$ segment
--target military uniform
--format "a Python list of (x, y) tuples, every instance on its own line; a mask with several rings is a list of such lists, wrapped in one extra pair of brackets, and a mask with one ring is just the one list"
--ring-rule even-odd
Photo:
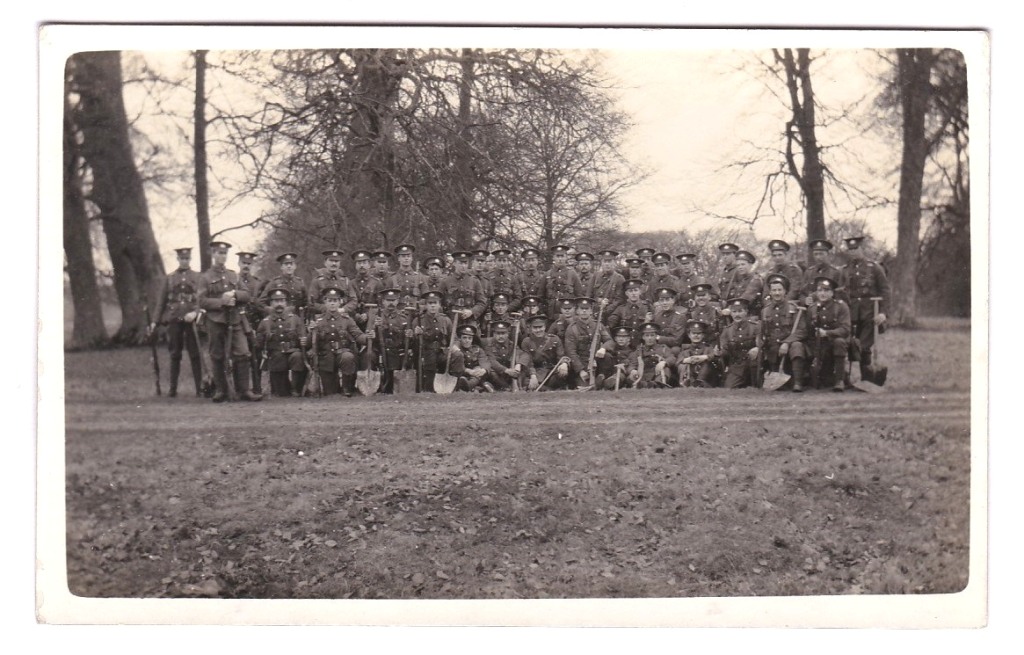
[[(571, 300), (583, 296), (583, 290), (575, 270), (565, 265), (554, 265), (545, 275), (544, 292), (548, 305), (548, 312), (551, 317), (558, 314), (561, 301), (567, 299)], [(556, 246), (551, 249), (556, 252), (564, 252), (568, 250), (563, 246)]]
[[(478, 332), (476, 326), (469, 325), (458, 328), (460, 338), (455, 343), (455, 351), (452, 353), (449, 372), (459, 378), (455, 389), (468, 392), (477, 391), (491, 391), (494, 387), (486, 388), (490, 383), (485, 379), (491, 366), (484, 348), (477, 342)], [(473, 336), (475, 342), (468, 346), (461, 343), (461, 338), (464, 334)], [(480, 369), (484, 370), (483, 375), (473, 374)]]
[[(543, 305), (545, 298), (545, 273), (539, 270), (532, 270), (524, 269), (517, 275), (518, 289), (521, 294), (521, 298), (530, 297), (535, 297), (540, 298)], [(528, 257), (535, 257), (539, 255), (538, 251), (534, 249), (528, 249), (523, 251), (522, 255), (524, 259)], [(518, 308), (513, 305), (513, 309)]]
[(457, 310), (469, 309), (473, 316), (467, 319), (459, 318), (459, 325), (477, 325), (482, 318), (487, 308), (487, 300), (480, 280), (468, 271), (463, 273), (455, 272), (446, 277), (441, 285), (441, 291), (445, 296), (449, 313), (453, 313)]
[[(851, 334), (851, 316), (849, 307), (842, 301), (833, 298), (825, 301), (818, 300), (808, 307), (810, 333), (808, 341), (813, 359), (812, 368), (812, 380), (817, 387), (825, 386), (830, 377), (834, 391), (842, 391), (844, 387), (849, 341)], [(824, 337), (818, 334), (819, 329), (826, 331)], [(836, 282), (830, 281), (834, 290)]]
[[(587, 319), (579, 318), (566, 330), (564, 337), (564, 350), (570, 361), (570, 377), (573, 382), (582, 381), (579, 376), (586, 370), (589, 375), (590, 353), (596, 331), (598, 349), (603, 348), (607, 349), (615, 345), (608, 330), (602, 323), (597, 323), (596, 318), (592, 317)], [(596, 362), (600, 362), (600, 358), (595, 358), (595, 369), (592, 373), (596, 374)], [(589, 380), (588, 384), (593, 384), (594, 380)]]
[(269, 292), (275, 289), (282, 289), (289, 292), (289, 306), (291, 310), (301, 316), (308, 305), (308, 298), (305, 284), (301, 277), (294, 275), (281, 275), (273, 278), (267, 282), (257, 301), (261, 312), (268, 316), (271, 310), (268, 298)]
[(351, 288), (351, 280), (339, 270), (331, 271), (326, 268), (314, 270), (314, 276), (309, 286), (308, 295), (310, 302), (309, 308), (313, 318), (323, 313), (326, 310), (321, 298), (324, 289), (331, 288), (338, 288), (345, 292), (346, 302), (342, 309), (351, 314), (355, 313), (357, 305), (357, 299)]
[[(258, 394), (262, 392), (262, 367), (264, 355), (264, 351), (256, 342), (256, 330), (265, 315), (260, 304), (254, 300), (243, 304), (241, 310), (245, 317), (247, 327), (245, 331), (251, 352), (250, 366), (252, 379), (251, 385), (254, 392)], [(262, 293), (265, 283), (257, 276), (246, 270), (239, 270), (239, 280), (249, 289), (250, 297), (258, 299)], [(246, 258), (250, 263), (257, 256), (253, 253), (237, 252), (241, 265)]]
[[(674, 385), (674, 379), (676, 360), (676, 356), (669, 347), (663, 344), (656, 344), (650, 347), (642, 343), (631, 353), (627, 369), (627, 374), (632, 375), (633, 371), (639, 371), (641, 358), (643, 362), (643, 370), (633, 386), (637, 388), (662, 388)], [(660, 362), (665, 362), (664, 377), (656, 372), (656, 368)]]
[[(357, 357), (360, 347), (367, 343), (367, 336), (358, 326), (352, 317), (343, 312), (326, 310), (314, 324), (312, 330), (312, 337), (317, 359), (317, 370), (320, 375), (324, 396), (343, 392), (347, 397), (354, 394), (358, 362)], [(338, 374), (342, 377), (339, 386)]]
[(428, 276), (412, 269), (403, 269), (401, 268), (391, 275), (387, 282), (388, 287), (400, 289), (401, 297), (399, 301), (399, 306), (403, 309), (416, 308), (418, 304), (418, 300), (424, 291), (424, 284)]
[[(258, 326), (255, 339), (257, 347), (266, 352), (266, 364), (269, 375), (271, 393), (275, 396), (301, 396), (306, 377), (306, 362), (304, 356), (304, 342), (306, 338), (306, 325), (296, 314), (286, 311), (279, 313), (275, 312), (263, 319)], [(282, 289), (271, 293), (271, 299), (286, 294)], [(289, 371), (292, 377), (289, 381)]]
[(365, 304), (377, 304), (379, 295), (384, 287), (380, 279), (368, 272), (357, 275), (351, 279), (349, 287), (352, 296), (345, 307), (351, 307), (354, 303), (355, 307), (352, 312), (360, 329), (367, 330), (367, 317), (359, 316), (366, 314)]
[(607, 319), (619, 306), (625, 302), (624, 289), (625, 279), (619, 272), (612, 270), (596, 272), (591, 283), (585, 293), (599, 303), (602, 299), (609, 301), (604, 310), (604, 318)]
[[(862, 377), (872, 361), (872, 351), (874, 343), (874, 323), (875, 311), (873, 297), (881, 298), (878, 305), (878, 312), (887, 315), (891, 292), (886, 273), (880, 264), (866, 259), (853, 259), (842, 268), (838, 280), (840, 291), (844, 291), (849, 302), (852, 336), (859, 347), (859, 361)], [(845, 239), (848, 248), (859, 247), (863, 236)], [(884, 331), (884, 323), (878, 327), (880, 331)]]
[[(703, 341), (696, 343), (691, 341), (681, 346), (677, 355), (677, 370), (680, 387), (693, 387), (710, 388), (718, 386), (720, 380), (722, 365), (720, 357), (716, 353), (716, 343)], [(705, 361), (686, 364), (683, 360), (700, 356), (707, 357)]]
[[(401, 370), (407, 365), (406, 356), (409, 341), (406, 336), (407, 330), (412, 330), (413, 323), (408, 310), (383, 306), (378, 315), (382, 322), (377, 333), (384, 341), (374, 346), (382, 353), (385, 369), (382, 373), (382, 391), (389, 394), (394, 392), (394, 371)], [(394, 288), (383, 292), (382, 298), (394, 298), (399, 304), (404, 296), (402, 289)]]
[[(761, 328), (758, 322), (748, 317), (741, 320), (735, 320), (723, 330), (719, 338), (720, 349), (723, 355), (725, 370), (725, 388), (733, 389), (751, 386), (756, 383), (756, 362), (751, 359), (749, 352), (753, 348), (761, 346)], [(741, 302), (745, 307), (750, 305), (743, 300), (735, 299), (728, 304), (730, 309), (737, 307), (737, 302)]]
[[(621, 346), (613, 340), (617, 332), (626, 336), (633, 336), (629, 328), (621, 327), (612, 330), (613, 339), (611, 343), (607, 344), (605, 357), (598, 359), (597, 371), (598, 375), (595, 384), (595, 389), (615, 390), (617, 385), (620, 389), (629, 386), (628, 369), (633, 349), (629, 344)], [(618, 371), (618, 385), (615, 384)]]
[[(187, 313), (195, 313), (198, 309), (197, 294), (200, 283), (200, 274), (188, 268), (179, 268), (164, 279), (159, 295), (155, 315), (160, 323), (166, 326), (170, 356), (170, 385), (169, 394), (172, 398), (177, 395), (177, 387), (183, 351), (187, 348), (194, 381), (194, 388), (197, 396), (201, 395), (202, 383), (202, 374), (200, 353), (193, 322), (184, 320)], [(192, 249), (176, 249), (180, 254)]]
[(444, 352), (448, 345), (453, 325), (452, 320), (442, 313), (432, 314), (424, 312), (414, 320), (414, 325), (422, 330), (422, 338), (417, 339), (418, 344), (422, 344), (422, 349), (418, 349), (417, 353), (423, 385), (421, 391), (434, 393), (433, 378), (438, 371), (443, 371), (447, 362), (447, 358)]
[[(489, 364), (489, 370), (486, 379), (497, 391), (511, 389), (514, 381), (520, 388), (525, 388), (526, 382), (532, 373), (532, 367), (529, 360), (513, 342), (511, 336), (503, 342), (499, 342), (496, 338), (491, 338), (483, 344)], [(507, 321), (496, 321), (492, 326), (492, 333), (497, 326), (511, 333), (512, 327)], [(514, 369), (517, 364), (521, 367), (518, 375)]]
[(655, 301), (672, 299), (674, 303), (677, 293), (672, 288), (660, 287), (653, 296), (655, 302), (654, 309), (653, 321), (658, 327), (658, 343), (673, 347), (679, 347), (685, 339), (686, 333), (687, 310), (679, 308), (675, 303), (669, 310), (659, 309)]
[(652, 313), (652, 308), (647, 302), (640, 300), (633, 302), (627, 301), (618, 307), (608, 318), (608, 326), (611, 330), (622, 326), (628, 328), (633, 332), (633, 342), (634, 348), (638, 341), (637, 328), (648, 320), (648, 314)]
[[(796, 301), (787, 299), (777, 302), (769, 298), (761, 313), (762, 334), (764, 351), (764, 359), (766, 370), (778, 370), (780, 361), (783, 365), (783, 370), (793, 375), (794, 390), (802, 390), (805, 373), (806, 349), (804, 343), (808, 335), (807, 318)], [(787, 361), (779, 354), (783, 344), (788, 344)]]
[[(539, 383), (544, 381), (553, 368), (557, 366), (565, 355), (564, 345), (558, 338), (550, 334), (545, 334), (540, 340), (531, 334), (523, 339), (521, 349), (530, 362)], [(568, 380), (568, 376), (562, 377), (553, 374), (544, 385), (543, 390), (550, 390), (564, 388)]]

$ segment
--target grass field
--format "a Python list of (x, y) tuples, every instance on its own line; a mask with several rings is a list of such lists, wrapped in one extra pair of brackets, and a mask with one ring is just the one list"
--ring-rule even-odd
[(73, 594), (97, 597), (336, 598), (580, 598), (949, 593), (962, 589), (968, 580), (970, 446), (969, 323), (946, 321), (915, 332), (892, 331), (884, 337), (890, 373), (885, 394), (685, 390), (352, 398), (286, 399), (219, 405), (191, 397), (186, 363), (183, 398), (156, 397), (147, 350), (134, 349), (66, 355), (66, 481), (68, 580)]

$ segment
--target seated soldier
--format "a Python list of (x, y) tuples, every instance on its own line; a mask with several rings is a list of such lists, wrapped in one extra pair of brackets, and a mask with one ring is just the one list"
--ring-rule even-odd
[(411, 320), (407, 311), (399, 308), (403, 292), (398, 287), (383, 290), (380, 294), (381, 310), (375, 317), (373, 327), (377, 332), (378, 338), (373, 345), (381, 355), (386, 369), (381, 372), (381, 392), (388, 394), (394, 393), (394, 385), (395, 371), (400, 371), (406, 363), (406, 353), (409, 339), (413, 336)]
[(494, 392), (494, 387), (485, 379), (490, 367), (487, 356), (483, 348), (479, 345), (478, 330), (475, 325), (458, 326), (458, 340), (451, 347), (450, 374), (459, 377), (455, 390), (468, 391), (479, 391)]
[[(598, 323), (593, 315), (595, 301), (588, 297), (576, 299), (576, 318), (566, 332), (564, 339), (565, 352), (570, 361), (570, 376), (569, 387), (574, 389), (580, 386), (587, 387), (592, 384), (591, 375), (596, 375), (596, 364), (605, 354), (604, 346), (611, 345), (612, 341), (610, 334), (603, 324)], [(594, 362), (591, 362), (591, 351), (593, 347)], [(608, 301), (600, 300), (606, 305)], [(594, 371), (590, 370), (593, 363)]]
[(547, 317), (541, 313), (529, 317), (530, 334), (524, 338), (521, 347), (524, 354), (529, 360), (534, 370), (529, 380), (529, 390), (552, 390), (564, 388), (568, 382), (569, 368), (568, 358), (564, 357), (564, 347), (561, 340), (546, 332)]
[(531, 373), (528, 360), (519, 349), (512, 342), (510, 336), (511, 325), (506, 321), (499, 321), (492, 323), (490, 330), (493, 336), (484, 346), (490, 366), (486, 380), (495, 389), (500, 391), (524, 389)]
[(598, 372), (595, 389), (615, 390), (628, 386), (629, 382), (627, 375), (628, 364), (633, 351), (631, 344), (633, 337), (631, 328), (623, 326), (611, 330), (613, 343), (606, 347), (604, 357), (598, 360)]
[[(357, 354), (361, 346), (367, 345), (367, 337), (348, 314), (341, 311), (341, 306), (345, 297), (345, 292), (339, 288), (329, 287), (324, 289), (321, 296), (325, 311), (312, 327), (313, 335), (312, 339), (317, 359), (317, 370), (321, 379), (323, 395), (342, 393), (347, 397), (351, 397), (355, 391), (357, 367)], [(339, 386), (339, 373), (342, 381)]]
[(687, 310), (676, 306), (677, 291), (673, 288), (662, 287), (655, 290), (654, 297), (654, 321), (659, 327), (657, 343), (666, 345), (673, 348), (680, 346), (684, 341), (686, 332)]
[(695, 319), (690, 319), (687, 323), (687, 331), (688, 343), (681, 346), (677, 358), (677, 366), (679, 378), (679, 387), (692, 387), (709, 388), (718, 386), (721, 378), (721, 361), (716, 352), (718, 348), (716, 344), (705, 341), (705, 335), (708, 328), (705, 322)]
[(764, 346), (764, 361), (767, 370), (782, 370), (792, 375), (792, 391), (802, 393), (804, 385), (806, 351), (803, 342), (807, 334), (806, 319), (803, 315), (803, 308), (794, 300), (788, 299), (790, 281), (786, 276), (777, 273), (769, 276), (766, 285), (768, 289), (768, 299), (761, 312), (761, 321)]
[(424, 303), (425, 310), (414, 322), (414, 336), (418, 337), (417, 358), (420, 369), (419, 378), (423, 381), (419, 392), (435, 393), (433, 381), (436, 373), (444, 370), (447, 360), (445, 352), (452, 330), (452, 321), (441, 312), (443, 296), (440, 292), (428, 291), (420, 298)]
[(644, 323), (640, 328), (641, 336), (641, 343), (629, 358), (628, 373), (634, 387), (639, 389), (652, 388), (666, 388), (674, 384), (674, 368), (677, 358), (668, 345), (658, 343), (659, 327), (655, 322)]
[(756, 385), (756, 365), (760, 351), (761, 339), (759, 324), (748, 317), (749, 302), (743, 298), (733, 298), (726, 304), (733, 322), (721, 332), (719, 342), (725, 368), (725, 388), (734, 389)]
[(279, 397), (301, 396), (306, 377), (306, 365), (304, 357), (304, 351), (308, 343), (305, 325), (298, 315), (291, 312), (288, 307), (290, 293), (285, 289), (276, 289), (267, 294), (272, 313), (260, 321), (255, 338), (257, 346), (266, 353), (266, 365), (268, 370), (272, 395)]
[(811, 372), (812, 382), (817, 389), (827, 385), (831, 382), (834, 391), (843, 393), (846, 379), (847, 355), (851, 330), (850, 308), (843, 301), (834, 299), (837, 282), (830, 278), (821, 276), (816, 279), (815, 302), (808, 307), (811, 332), (812, 362)]

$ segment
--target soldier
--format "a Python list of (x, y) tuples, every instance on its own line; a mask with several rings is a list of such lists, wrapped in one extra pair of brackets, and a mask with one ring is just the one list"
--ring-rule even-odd
[(629, 377), (633, 382), (633, 386), (638, 389), (653, 388), (667, 388), (675, 385), (675, 374), (676, 356), (667, 345), (658, 343), (659, 329), (656, 323), (651, 322), (643, 324), (640, 328), (641, 341), (638, 347), (631, 355), (627, 369)]
[(548, 326), (548, 333), (553, 335), (564, 341), (565, 334), (567, 329), (574, 321), (576, 317), (576, 308), (575, 299), (567, 299), (560, 300), (558, 304), (560, 314), (557, 319)]
[(206, 312), (205, 319), (209, 339), (215, 389), (212, 402), (224, 402), (228, 397), (226, 357), (230, 357), (232, 362), (232, 372), (238, 397), (245, 401), (261, 401), (263, 396), (250, 392), (250, 353), (244, 332), (243, 321), (238, 305), (251, 299), (248, 289), (240, 281), (236, 272), (225, 267), (230, 244), (214, 240), (209, 246), (213, 264), (200, 275), (197, 296), (198, 307)]
[(418, 306), (418, 298), (423, 292), (426, 275), (415, 270), (413, 266), (414, 246), (409, 244), (400, 244), (394, 250), (399, 266), (395, 273), (387, 279), (387, 286), (391, 288), (397, 288), (401, 290), (400, 308), (406, 310), (411, 308), (414, 312)]
[[(516, 276), (510, 269), (510, 263), (511, 251), (504, 249), (499, 249), (492, 252), (493, 260), (493, 269), (486, 275), (489, 291), (488, 295), (493, 299), (498, 295), (506, 296), (510, 311), (518, 310), (521, 294)], [(496, 320), (492, 314), (492, 321)]]
[[(692, 307), (693, 295), (691, 287), (704, 279), (696, 272), (696, 263), (697, 255), (693, 253), (683, 253), (676, 256), (679, 264), (674, 273), (678, 278), (676, 303), (681, 307)], [(715, 288), (711, 289), (712, 294), (716, 293)]]
[[(752, 272), (751, 268), (756, 261), (754, 255), (745, 250), (741, 250), (736, 253), (735, 264), (729, 285), (721, 288), (722, 295), (727, 298), (742, 298), (748, 302), (748, 315), (759, 315), (764, 284), (760, 276), (756, 273)], [(722, 315), (729, 316), (729, 308), (722, 311)]]
[(480, 280), (485, 289), (485, 293), (488, 291), (487, 286), (487, 272), (486, 268), (487, 260), (490, 254), (487, 250), (478, 249), (470, 251), (471, 259), (469, 268), (470, 272)]
[[(264, 316), (259, 303), (250, 301), (240, 306), (246, 323), (245, 332), (252, 355), (250, 359), (251, 365), (252, 389), (255, 394), (262, 394), (262, 373), (264, 353), (262, 348), (258, 346), (256, 338), (256, 329), (260, 324)], [(252, 272), (252, 267), (256, 257), (256, 253), (246, 252), (238, 252), (239, 278), (247, 287), (252, 298), (259, 298), (262, 294), (264, 282)]]
[(664, 253), (656, 253), (652, 259), (653, 270), (653, 274), (648, 282), (645, 296), (645, 300), (653, 305), (656, 290), (660, 288), (670, 288), (678, 292), (679, 279), (670, 272), (671, 255)]
[(386, 287), (387, 280), (391, 277), (392, 273), (390, 267), (391, 253), (386, 251), (379, 251), (372, 253), (373, 265), (371, 275), (379, 281), (381, 290)]
[(568, 382), (569, 368), (568, 361), (562, 361), (565, 356), (563, 342), (546, 332), (547, 318), (544, 314), (537, 314), (529, 317), (530, 334), (524, 338), (521, 347), (524, 354), (529, 360), (533, 370), (529, 383), (529, 389), (536, 390), (543, 381), (542, 390), (552, 390), (564, 388)]
[(575, 270), (580, 281), (580, 286), (582, 290), (583, 294), (590, 294), (592, 290), (592, 286), (594, 278), (593, 264), (594, 256), (588, 252), (580, 252), (575, 255), (574, 259), (576, 263)]
[(798, 285), (803, 275), (803, 270), (789, 259), (790, 245), (785, 241), (776, 239), (769, 242), (768, 247), (771, 257), (771, 266), (765, 274), (765, 282), (761, 297), (765, 298), (769, 296), (768, 279), (774, 274), (783, 275), (788, 281), (786, 299), (791, 300), (798, 300), (800, 289)]
[(442, 288), (444, 279), (445, 263), (443, 258), (434, 256), (436, 257), (429, 257), (424, 261), (424, 265), (427, 271), (427, 276), (423, 283), (422, 288), (421, 299), (429, 290), (443, 295)]
[(851, 331), (850, 309), (845, 303), (834, 298), (837, 282), (827, 277), (819, 277), (816, 281), (816, 301), (808, 307), (811, 345), (813, 357), (811, 375), (815, 387), (819, 388), (827, 383), (825, 376), (830, 377), (834, 391), (843, 392), (845, 387), (847, 356)]
[(631, 343), (633, 339), (633, 332), (630, 328), (624, 326), (611, 329), (612, 342), (604, 348), (605, 352), (604, 357), (598, 360), (597, 378), (595, 382), (595, 389), (615, 390), (629, 385), (628, 372), (628, 366), (633, 350)]
[(655, 248), (646, 247), (635, 250), (635, 256), (641, 260), (641, 269), (640, 276), (646, 283), (650, 283), (654, 275), (654, 266), (653, 259), (656, 253)]
[(505, 320), (493, 321), (489, 328), (493, 336), (484, 345), (485, 352), (490, 366), (486, 380), (495, 390), (502, 391), (525, 387), (532, 371), (528, 360), (516, 345), (512, 343), (510, 336), (511, 324)]
[(373, 255), (364, 249), (352, 253), (351, 257), (355, 263), (356, 275), (350, 280), (348, 294), (352, 294), (346, 303), (346, 311), (352, 315), (359, 329), (364, 331), (367, 329), (368, 315), (365, 305), (370, 304), (376, 304), (380, 293), (384, 288), (379, 278), (372, 270)]
[(659, 326), (656, 342), (675, 348), (682, 344), (686, 335), (687, 310), (678, 308), (676, 304), (677, 291), (673, 288), (663, 287), (657, 289), (654, 295), (654, 322)]
[(594, 276), (593, 281), (586, 291), (587, 296), (593, 298), (599, 303), (602, 299), (607, 301), (604, 311), (605, 321), (625, 300), (624, 290), (625, 278), (616, 270), (617, 251), (604, 250), (598, 253), (600, 269)]
[(381, 391), (386, 394), (394, 394), (394, 371), (403, 369), (405, 363), (404, 356), (408, 348), (408, 340), (413, 337), (413, 322), (407, 310), (400, 308), (401, 301), (405, 295), (401, 288), (390, 288), (382, 291), (380, 295), (381, 312), (375, 317), (373, 327), (381, 338), (380, 342), (374, 346), (381, 352), (384, 363), (384, 369), (381, 373)]
[(436, 291), (428, 291), (421, 296), (426, 310), (414, 320), (414, 336), (418, 338), (417, 356), (422, 386), (419, 392), (434, 393), (433, 379), (437, 371), (443, 369), (447, 361), (445, 353), (452, 329), (452, 321), (442, 311), (443, 294)]
[(453, 253), (454, 263), (454, 271), (445, 278), (441, 285), (441, 290), (447, 301), (449, 314), (453, 317), (458, 313), (460, 325), (476, 325), (482, 319), (487, 307), (487, 300), (480, 280), (469, 271), (469, 263), (472, 253), (461, 251)]
[(523, 269), (518, 276), (518, 288), (523, 297), (531, 296), (539, 298), (543, 301), (545, 296), (545, 287), (544, 289), (545, 275), (539, 269), (539, 251), (532, 248), (528, 248), (521, 252)]
[[(312, 341), (315, 348), (317, 370), (320, 376), (324, 395), (341, 393), (350, 398), (355, 392), (355, 387), (357, 368), (357, 353), (367, 342), (366, 334), (360, 329), (353, 318), (341, 310), (345, 297), (345, 291), (339, 288), (329, 287), (323, 290), (321, 300), (325, 310), (312, 327)], [(339, 387), (339, 373), (342, 381)]]
[(802, 281), (799, 294), (802, 304), (808, 306), (815, 302), (816, 278), (821, 277), (827, 277), (834, 280), (840, 280), (840, 270), (828, 261), (830, 252), (833, 248), (833, 244), (827, 240), (821, 239), (811, 241), (810, 245), (812, 262), (801, 277)]
[(298, 316), (288, 310), (288, 292), (284, 289), (274, 289), (268, 295), (272, 313), (261, 321), (257, 328), (255, 341), (258, 348), (266, 352), (271, 394), (278, 397), (301, 396), (306, 378), (306, 365), (304, 354), (308, 342), (305, 324)]
[[(872, 350), (874, 343), (874, 325), (878, 326), (880, 332), (884, 331), (890, 296), (890, 286), (885, 272), (881, 265), (866, 258), (862, 246), (863, 236), (843, 238), (850, 260), (842, 270), (838, 282), (848, 297), (855, 356), (859, 352), (859, 365), (862, 378), (867, 377), (865, 373), (872, 362)], [(871, 298), (881, 298), (878, 302), (878, 314), (875, 313), (875, 302)]]
[(783, 364), (783, 370), (792, 375), (793, 392), (802, 392), (805, 373), (806, 350), (803, 342), (807, 336), (807, 318), (803, 316), (796, 301), (788, 298), (790, 287), (790, 280), (781, 274), (772, 274), (768, 279), (769, 298), (761, 312), (761, 319), (765, 366), (770, 370), (778, 370), (779, 364)]
[(716, 342), (705, 341), (705, 335), (708, 331), (708, 324), (702, 320), (690, 319), (687, 323), (687, 338), (688, 342), (680, 347), (677, 357), (677, 367), (679, 386), (686, 387), (713, 388), (719, 385), (722, 364), (718, 354), (718, 347)]
[(721, 316), (720, 302), (712, 299), (713, 285), (702, 279), (690, 287), (694, 297), (694, 304), (689, 310), (689, 318), (699, 320), (705, 323), (704, 330), (704, 341), (708, 343), (717, 344), (721, 331), (726, 323)]
[(717, 282), (714, 286), (715, 293), (720, 301), (724, 301), (728, 299), (728, 290), (734, 285), (732, 284), (736, 271), (735, 267), (736, 255), (740, 249), (736, 244), (730, 242), (726, 242), (718, 245), (720, 268)]
[(611, 334), (603, 323), (598, 323), (594, 315), (595, 299), (584, 297), (576, 300), (576, 320), (566, 329), (564, 337), (564, 350), (570, 361), (570, 369), (569, 388), (576, 388), (581, 384), (586, 387), (592, 385), (590, 366), (590, 352), (596, 331), (598, 347), (594, 355), (596, 361), (605, 357), (606, 348), (612, 345)]
[(532, 317), (539, 314), (543, 314), (541, 306), (542, 304), (542, 299), (535, 296), (528, 296), (523, 298), (522, 303), (522, 316), (520, 319), (520, 328), (519, 343), (520, 347), (524, 338), (531, 333), (530, 324)]
[(568, 247), (561, 245), (556, 245), (551, 248), (552, 256), (552, 267), (545, 275), (544, 289), (548, 305), (548, 314), (554, 317), (559, 311), (561, 301), (567, 299), (572, 300), (583, 295), (579, 279), (575, 271), (566, 266)]
[(491, 321), (488, 325), (485, 336), (480, 338), (483, 340), (493, 338), (492, 329), (497, 322), (504, 322), (510, 324), (514, 319), (510, 314), (510, 300), (509, 296), (503, 293), (496, 293), (490, 298), (491, 314)]
[(757, 381), (756, 369), (761, 347), (761, 329), (757, 321), (748, 318), (749, 302), (743, 298), (733, 298), (728, 301), (727, 306), (733, 322), (723, 330), (719, 339), (720, 350), (724, 359), (725, 373), (724, 388), (733, 389), (756, 385)]
[(329, 287), (339, 288), (345, 291), (350, 304), (342, 309), (354, 314), (355, 308), (355, 298), (351, 292), (349, 279), (340, 269), (344, 252), (338, 248), (322, 251), (324, 258), (324, 267), (314, 271), (314, 275), (308, 288), (309, 310), (304, 318), (308, 320), (317, 318), (325, 309), (321, 301), (322, 290)]
[(193, 326), (198, 316), (197, 295), (200, 283), (200, 274), (190, 268), (191, 248), (175, 248), (179, 268), (164, 278), (155, 312), (156, 322), (152, 322), (149, 327), (150, 334), (155, 330), (158, 322), (166, 327), (170, 357), (170, 382), (169, 397), (176, 397), (182, 356), (184, 348), (188, 350), (196, 397), (202, 394), (202, 375), (199, 345), (196, 339), (196, 332)]
[(281, 274), (271, 279), (264, 287), (257, 300), (262, 315), (269, 315), (271, 311), (268, 300), (268, 295), (271, 290), (280, 288), (289, 291), (289, 308), (303, 317), (308, 300), (305, 284), (301, 278), (294, 274), (296, 270), (298, 255), (292, 252), (280, 254), (276, 259), (280, 266)]
[(460, 325), (457, 330), (458, 334), (457, 340), (451, 347), (450, 374), (457, 376), (456, 390), (494, 393), (494, 386), (486, 378), (490, 365), (486, 353), (479, 343), (478, 330), (475, 325)]
[(648, 283), (644, 271), (643, 266), (644, 260), (634, 257), (625, 259), (626, 267), (626, 274), (624, 286), (625, 291), (625, 283), (633, 281), (637, 281), (641, 283), (640, 290), (640, 299), (645, 300), (647, 296)]
[(637, 278), (632, 278), (625, 283), (626, 302), (618, 307), (608, 318), (608, 328), (613, 329), (619, 327), (626, 327), (634, 337), (634, 347), (640, 338), (636, 331), (639, 326), (646, 322), (651, 322), (654, 318), (651, 306), (641, 299), (642, 290), (644, 285), (643, 281)]

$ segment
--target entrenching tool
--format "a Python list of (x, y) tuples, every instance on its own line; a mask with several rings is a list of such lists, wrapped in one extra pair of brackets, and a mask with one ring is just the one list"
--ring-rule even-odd
[[(780, 388), (791, 379), (791, 375), (784, 373), (783, 370), (784, 357), (779, 357), (778, 371), (769, 371), (765, 374), (762, 389), (768, 391), (774, 391)], [(801, 319), (804, 307), (798, 305), (797, 315), (790, 333), (790, 338), (794, 335)]]
[[(363, 396), (370, 396), (376, 393), (380, 385), (380, 371), (375, 371), (371, 369), (374, 335), (376, 330), (372, 328), (366, 331), (368, 336), (366, 359), (366, 370), (358, 370), (356, 384), (357, 388)], [(369, 328), (375, 320), (377, 305), (373, 304), (367, 304), (363, 306), (367, 309), (367, 327)]]
[[(509, 315), (515, 322), (515, 326), (513, 331), (512, 354), (510, 361), (510, 367), (514, 369), (517, 363), (518, 347), (518, 341), (520, 330), (521, 318), (522, 314), (518, 312), (513, 312)], [(511, 387), (513, 393), (520, 392), (518, 376), (513, 375)]]
[(552, 368), (540, 383), (535, 391), (538, 392), (542, 389), (547, 381), (551, 378), (558, 366), (564, 363), (571, 361), (568, 357), (562, 357)]
[(203, 338), (199, 329), (200, 322), (204, 320), (205, 314), (205, 310), (200, 310), (196, 316), (196, 320), (192, 322), (192, 328), (196, 341), (200, 355), (201, 385), (203, 391), (207, 397), (211, 396), (214, 385), (212, 374), (213, 366), (210, 351), (209, 338)]
[(596, 371), (597, 367), (596, 354), (600, 347), (601, 323), (603, 311), (608, 302), (607, 298), (602, 298), (599, 305), (599, 309), (594, 326), (594, 332), (589, 353), (588, 366), (589, 385), (581, 390), (592, 390), (596, 388)]
[(417, 380), (417, 369), (408, 369), (409, 345), (409, 337), (405, 336), (400, 368), (391, 372), (393, 379), (393, 393), (397, 395), (413, 394), (416, 390)]
[(456, 312), (450, 337), (446, 362), (445, 372), (436, 374), (434, 380), (434, 389), (436, 393), (441, 394), (448, 395), (454, 392), (459, 378), (450, 374), (450, 363), (452, 355), (452, 349), (455, 343), (459, 317), (458, 311)]
[[(862, 377), (861, 382), (867, 384), (864, 386), (873, 385), (878, 387), (882, 387), (887, 379), (888, 367), (879, 362), (880, 357), (879, 340), (879, 325), (873, 321), (873, 328), (874, 340), (872, 358), (871, 363), (866, 367), (865, 371), (868, 375)], [(881, 297), (871, 297), (874, 304), (874, 310), (873, 317), (878, 315), (879, 303), (882, 299)]]
[(307, 378), (302, 392), (304, 396), (310, 396), (321, 397), (323, 392), (322, 387), (322, 383), (318, 367), (317, 342), (317, 333), (314, 326), (309, 327), (312, 334), (312, 343), (310, 355), (312, 366), (306, 357), (303, 358), (308, 372)]

